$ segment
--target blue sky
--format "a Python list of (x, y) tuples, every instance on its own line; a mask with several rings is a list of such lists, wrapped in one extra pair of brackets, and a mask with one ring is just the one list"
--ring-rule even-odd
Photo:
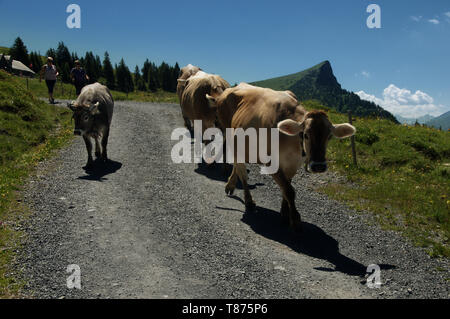
[[(0, 46), (11, 46), (17, 35), (23, 39), (29, 50), (36, 50), (44, 54), (49, 47), (56, 47), (59, 41), (64, 41), (71, 51), (82, 53), (90, 49), (102, 57), (106, 49), (115, 63), (123, 57), (131, 70), (137, 64), (141, 66), (147, 57), (158, 63), (165, 61), (172, 64), (178, 61), (181, 66), (191, 63), (199, 66), (208, 72), (220, 74), (232, 84), (241, 81), (249, 82), (297, 72), (325, 60), (330, 60), (337, 79), (344, 88), (356, 92), (362, 97), (375, 101), (395, 113), (405, 116), (418, 116), (428, 113), (435, 115), (450, 110), (450, 0), (418, 1), (366, 1), (362, 0), (328, 1), (265, 1), (261, 0), (197, 1), (88, 1), (76, 0), (6, 1), (0, 0)], [(82, 29), (68, 29), (66, 25), (66, 8), (71, 2), (81, 6)], [(381, 29), (369, 29), (366, 25), (367, 7), (372, 2), (381, 7)]]

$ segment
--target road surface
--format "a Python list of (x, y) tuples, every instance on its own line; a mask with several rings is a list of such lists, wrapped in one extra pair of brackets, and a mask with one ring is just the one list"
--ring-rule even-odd
[[(23, 194), (33, 213), (27, 226), (28, 240), (17, 262), (27, 283), (25, 293), (36, 298), (419, 298), (449, 298), (449, 267), (447, 261), (431, 259), (422, 249), (414, 247), (395, 233), (380, 230), (368, 213), (358, 213), (312, 190), (313, 185), (338, 178), (331, 173), (319, 176), (301, 172), (295, 177), (294, 186), (297, 191), (297, 207), (302, 216), (304, 232), (299, 236), (280, 223), (279, 211), (281, 202), (280, 191), (270, 177), (260, 175), (258, 166), (250, 165), (249, 181), (257, 208), (256, 212), (245, 214), (242, 190), (237, 189), (233, 197), (225, 196), (222, 169), (194, 164), (173, 164), (170, 156), (171, 148), (176, 142), (169, 139), (174, 128), (183, 127), (179, 106), (171, 104), (116, 102), (109, 145), (110, 163), (88, 174), (82, 168), (87, 160), (83, 139), (78, 138), (54, 158), (39, 165), (37, 176), (31, 178)], [(81, 271), (81, 290), (66, 288), (67, 265), (77, 264)], [(369, 288), (366, 284), (366, 269), (371, 264), (380, 265), (381, 288)]]

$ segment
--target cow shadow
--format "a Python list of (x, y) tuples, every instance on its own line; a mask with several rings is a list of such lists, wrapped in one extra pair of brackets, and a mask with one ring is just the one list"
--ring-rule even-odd
[[(245, 212), (241, 220), (250, 226), (253, 231), (258, 234), (267, 238), (278, 242), (289, 247), (296, 252), (327, 261), (334, 265), (335, 268), (318, 267), (313, 269), (321, 271), (332, 272), (337, 271), (352, 276), (364, 277), (366, 274), (367, 266), (360, 263), (340, 253), (338, 241), (329, 235), (319, 227), (310, 223), (302, 222), (302, 230), (301, 234), (297, 234), (290, 230), (288, 225), (281, 223), (280, 213), (269, 209), (257, 206), (255, 212)], [(392, 269), (397, 266), (383, 264), (378, 266), (382, 269)], [(216, 208), (228, 210), (229, 209), (218, 207)]]
[(118, 171), (122, 167), (122, 163), (108, 159), (105, 163), (101, 160), (97, 159), (90, 168), (83, 167), (84, 171), (85, 171), (86, 175), (78, 177), (78, 179), (92, 181), (97, 181), (101, 182), (107, 180), (106, 176), (114, 173)]
[[(207, 164), (204, 162), (198, 164), (197, 168), (193, 171), (196, 173), (204, 176), (212, 180), (223, 182), (228, 182), (228, 178), (231, 174), (232, 170), (232, 164), (224, 163), (217, 163), (215, 162), (211, 164)], [(263, 183), (256, 183), (254, 184), (249, 184), (249, 189), (254, 189), (259, 186), (263, 186)], [(238, 180), (235, 187), (238, 189), (243, 189), (242, 185), (239, 179)]]

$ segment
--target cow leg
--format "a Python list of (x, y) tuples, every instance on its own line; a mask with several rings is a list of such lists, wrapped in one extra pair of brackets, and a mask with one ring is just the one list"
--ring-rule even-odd
[(183, 116), (185, 126), (191, 133), (192, 131), (192, 127), (191, 122), (189, 118)]
[(98, 137), (96, 137), (95, 140), (95, 155), (96, 159), (99, 159), (101, 156), (100, 142)]
[[(289, 223), (291, 228), (296, 231), (301, 231), (301, 218), (295, 206), (295, 190), (291, 184), (290, 180), (286, 178), (282, 170), (279, 170), (277, 173), (272, 175), (272, 176), (275, 181), (279, 186), (282, 192), (283, 198), (283, 202), (285, 201), (287, 202), (288, 210), (287, 208), (288, 213)], [(282, 204), (281, 215), (285, 214), (284, 211), (286, 211), (286, 204)]]
[(282, 222), (288, 224), (289, 224), (289, 205), (287, 200), (283, 197), (282, 202), (281, 209), (280, 213), (281, 213)]
[(92, 167), (93, 163), (92, 152), (92, 145), (91, 141), (89, 137), (83, 135), (83, 137), (86, 147), (88, 155), (88, 159), (87, 163), (85, 167), (88, 168)]
[(247, 171), (246, 167), (244, 163), (238, 163), (236, 164), (235, 165), (236, 169), (236, 173), (238, 176), (241, 182), (244, 189), (244, 200), (247, 212), (248, 211), (252, 211), (255, 209), (256, 205), (252, 198), (247, 182), (248, 178)]
[(229, 176), (228, 181), (225, 187), (225, 191), (227, 195), (233, 195), (236, 185), (237, 181), (236, 164), (234, 164), (233, 167), (231, 175)]
[(108, 158), (107, 153), (107, 147), (109, 135), (109, 128), (110, 127), (106, 128), (102, 136), (102, 142), (101, 140), (102, 148), (102, 154), (101, 156), (102, 160), (106, 162)]

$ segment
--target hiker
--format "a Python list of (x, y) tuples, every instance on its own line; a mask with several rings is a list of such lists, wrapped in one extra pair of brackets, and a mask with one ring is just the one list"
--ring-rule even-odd
[(80, 95), (82, 89), (86, 84), (89, 80), (89, 78), (84, 69), (84, 68), (81, 67), (79, 59), (75, 61), (75, 66), (71, 71), (71, 79), (75, 86), (77, 96)]
[(54, 104), (53, 91), (57, 78), (59, 74), (57, 70), (55, 65), (53, 63), (53, 58), (48, 56), (47, 60), (47, 64), (44, 65), (40, 73), (40, 83), (42, 80), (43, 74), (44, 76), (48, 90), (49, 98), (49, 103)]

